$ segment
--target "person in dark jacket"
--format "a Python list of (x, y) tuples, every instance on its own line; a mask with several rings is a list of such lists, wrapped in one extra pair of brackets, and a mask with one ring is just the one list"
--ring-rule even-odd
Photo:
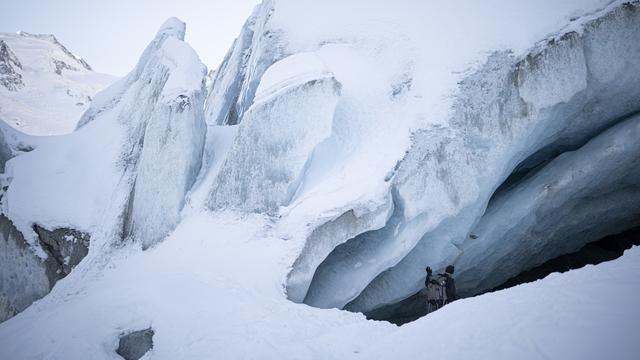
[[(457, 299), (456, 289), (455, 282), (453, 275), (455, 269), (453, 265), (446, 266), (446, 268), (444, 273), (438, 275), (445, 278), (445, 285), (446, 303), (449, 303)], [(432, 269), (429, 267), (426, 268), (427, 275), (425, 281), (425, 287), (428, 288), (429, 284), (432, 279)], [(439, 304), (440, 307), (444, 304)]]
[(455, 282), (453, 275), (455, 269), (453, 265), (450, 265), (446, 267), (446, 269), (444, 275), (447, 279), (445, 287), (446, 289), (447, 303), (449, 303), (457, 299), (456, 289)]

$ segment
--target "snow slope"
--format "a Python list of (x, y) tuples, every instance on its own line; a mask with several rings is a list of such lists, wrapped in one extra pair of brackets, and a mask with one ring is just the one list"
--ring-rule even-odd
[(83, 112), (88, 108), (94, 95), (115, 81), (115, 77), (94, 72), (86, 62), (70, 52), (52, 35), (36, 35), (22, 32), (16, 34), (0, 33), (0, 78), (11, 78), (12, 81), (0, 82), (0, 118), (22, 132), (33, 135), (51, 135), (68, 133), (72, 131)]
[(268, 359), (357, 359), (424, 358), (427, 353), (434, 358), (463, 359), (515, 358), (530, 359), (554, 358), (575, 359), (634, 359), (640, 349), (635, 337), (640, 328), (636, 299), (640, 289), (640, 249), (635, 247), (618, 260), (562, 274), (554, 274), (543, 280), (499, 292), (461, 300), (419, 320), (399, 328), (391, 324), (366, 320), (362, 315), (336, 310), (323, 310), (288, 301), (283, 294), (282, 282), (290, 264), (281, 256), (292, 243), (275, 237), (261, 216), (212, 215), (203, 214), (187, 217), (167, 240), (150, 250), (128, 248), (110, 253), (111, 260), (106, 263), (92, 259), (84, 262), (56, 286), (50, 294), (22, 313), (0, 325), (0, 357), (10, 359), (115, 359), (119, 333), (152, 326), (155, 332), (153, 349), (147, 359), (195, 359), (213, 357), (225, 359), (255, 358)]

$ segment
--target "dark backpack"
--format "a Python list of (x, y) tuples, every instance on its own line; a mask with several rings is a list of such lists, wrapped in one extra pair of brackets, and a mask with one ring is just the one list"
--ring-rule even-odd
[(443, 304), (447, 301), (446, 290), (446, 286), (447, 278), (444, 274), (439, 274), (432, 277), (429, 281), (427, 288), (427, 301), (435, 301), (438, 303)]

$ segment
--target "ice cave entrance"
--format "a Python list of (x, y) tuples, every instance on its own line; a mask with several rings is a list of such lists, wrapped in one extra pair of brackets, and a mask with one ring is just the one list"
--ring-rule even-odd
[[(640, 245), (640, 226), (629, 229), (618, 234), (607, 236), (601, 239), (587, 244), (578, 251), (553, 258), (536, 267), (517, 274), (502, 284), (492, 289), (472, 296), (476, 296), (484, 293), (502, 290), (522, 284), (542, 279), (555, 272), (564, 272), (580, 268), (587, 265), (595, 265), (621, 257), (625, 251), (635, 245)], [(365, 315), (369, 319), (387, 321), (399, 325), (411, 322), (427, 314), (423, 298), (419, 292), (404, 300), (375, 310)]]

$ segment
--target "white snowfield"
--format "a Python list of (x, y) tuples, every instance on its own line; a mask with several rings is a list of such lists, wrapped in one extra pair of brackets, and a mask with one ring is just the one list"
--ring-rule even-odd
[(336, 310), (323, 310), (286, 300), (282, 286), (289, 263), (283, 256), (292, 243), (275, 237), (267, 229), (267, 223), (258, 216), (211, 215), (203, 214), (186, 218), (167, 240), (146, 252), (131, 248), (111, 252), (109, 262), (87, 259), (66, 278), (60, 281), (49, 295), (0, 326), (0, 359), (117, 359), (118, 335), (129, 330), (154, 327), (154, 346), (144, 359), (200, 359), (213, 357), (221, 359), (413, 359), (417, 358), (476, 359), (635, 359), (640, 349), (637, 337), (640, 325), (637, 303), (640, 285), (640, 248), (633, 248), (618, 260), (561, 274), (553, 274), (543, 280), (498, 292), (458, 301), (413, 323), (400, 327), (384, 322), (368, 321), (362, 315)]
[[(18, 34), (0, 33), (0, 43), (4, 42), (15, 61), (9, 62), (15, 81), (14, 86), (0, 86), (0, 117), (14, 128), (31, 135), (52, 135), (65, 134), (73, 131), (80, 117), (89, 106), (94, 95), (115, 81), (113, 76), (94, 72), (85, 61), (71, 53), (52, 35), (35, 35), (19, 31)], [(0, 77), (4, 76), (0, 70)]]
[(32, 227), (77, 229), (91, 235), (88, 255), (67, 277), (57, 282), (52, 292), (0, 326), (0, 359), (116, 359), (119, 335), (152, 327), (153, 347), (144, 359), (303, 359), (396, 358), (507, 359), (636, 359), (639, 352), (640, 249), (634, 248), (614, 262), (589, 267), (495, 293), (464, 299), (403, 327), (368, 320), (362, 315), (408, 298), (422, 288), (427, 264), (437, 271), (453, 262), (461, 294), (474, 294), (487, 290), (530, 268), (603, 237), (640, 226), (640, 145), (640, 3), (603, 0), (480, 2), (266, 0), (256, 8), (205, 92), (207, 70), (184, 39), (186, 25), (174, 17), (163, 24), (131, 73), (97, 95), (72, 134), (52, 138), (8, 161), (3, 178), (2, 211), (39, 256), (46, 256)]

